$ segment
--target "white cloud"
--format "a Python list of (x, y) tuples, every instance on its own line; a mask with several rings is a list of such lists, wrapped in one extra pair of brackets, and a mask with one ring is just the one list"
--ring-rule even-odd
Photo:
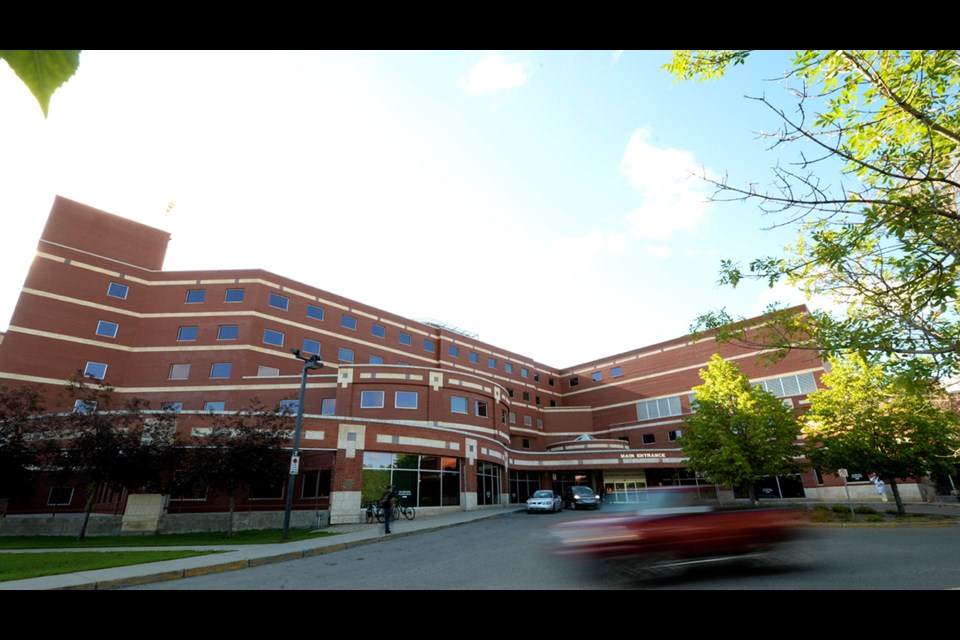
[(670, 257), (671, 251), (669, 246), (649, 244), (644, 242), (641, 246), (643, 250), (644, 250), (658, 258), (665, 259)]
[(626, 216), (633, 235), (648, 238), (664, 238), (678, 231), (689, 231), (699, 226), (710, 207), (708, 200), (710, 189), (698, 176), (705, 171), (696, 164), (691, 153), (686, 150), (655, 147), (648, 142), (650, 135), (645, 129), (638, 129), (633, 134), (624, 152), (620, 167), (631, 185), (637, 189), (643, 203)]
[(521, 62), (507, 62), (501, 55), (491, 54), (473, 66), (465, 75), (460, 78), (460, 86), (471, 95), (478, 95), (506, 89), (510, 89), (523, 86), (527, 81), (526, 64)]

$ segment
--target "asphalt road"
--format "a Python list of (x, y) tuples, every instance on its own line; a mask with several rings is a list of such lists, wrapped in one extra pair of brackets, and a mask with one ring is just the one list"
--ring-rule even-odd
[(820, 528), (812, 538), (799, 543), (791, 563), (768, 568), (748, 567), (732, 563), (689, 569), (674, 577), (636, 582), (612, 583), (599, 578), (593, 567), (553, 555), (554, 545), (549, 530), (553, 523), (576, 518), (596, 516), (593, 512), (565, 512), (558, 514), (516, 514), (325, 554), (309, 558), (248, 569), (133, 587), (142, 590), (501, 590), (612, 589), (697, 590), (839, 590), (888, 589), (927, 590), (960, 588), (960, 563), (956, 552), (960, 536), (960, 526), (895, 528)]

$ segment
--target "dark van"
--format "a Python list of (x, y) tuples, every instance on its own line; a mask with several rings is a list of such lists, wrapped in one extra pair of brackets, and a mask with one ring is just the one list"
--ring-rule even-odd
[(581, 485), (566, 487), (563, 497), (564, 506), (569, 509), (588, 508), (599, 509), (601, 504), (599, 496), (594, 491), (591, 487)]

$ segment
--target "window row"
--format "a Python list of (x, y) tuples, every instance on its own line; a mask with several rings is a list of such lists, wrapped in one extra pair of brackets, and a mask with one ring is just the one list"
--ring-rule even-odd
[[(414, 391), (395, 391), (394, 396), (393, 408), (402, 409), (418, 409), (418, 392)], [(374, 408), (384, 408), (385, 396), (385, 392), (380, 390), (365, 390), (361, 392), (361, 408), (373, 409)]]
[(681, 415), (682, 411), (681, 409), (680, 396), (673, 396), (671, 397), (638, 402), (636, 403), (637, 417), (640, 421)]
[[(281, 400), (278, 405), (278, 413), (284, 413), (294, 414), (298, 411), (299, 400)], [(75, 400), (73, 411), (77, 413), (88, 413), (96, 409), (96, 402), (87, 400)], [(336, 398), (326, 398), (322, 400), (321, 415), (336, 415)], [(225, 411), (225, 401), (205, 401), (202, 408), (203, 411)], [(162, 402), (160, 406), (161, 411), (178, 412), (183, 410), (183, 402)]]
[(817, 390), (814, 376), (811, 372), (802, 374), (786, 376), (763, 381), (754, 385), (762, 388), (778, 397), (785, 397), (810, 394)]

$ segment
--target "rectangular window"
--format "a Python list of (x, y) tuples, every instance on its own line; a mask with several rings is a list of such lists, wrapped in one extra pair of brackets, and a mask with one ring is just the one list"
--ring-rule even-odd
[(429, 339), (424, 339), (423, 344), (423, 350), (430, 352), (435, 352), (435, 342)]
[(602, 379), (602, 372), (598, 371), (592, 373), (591, 377), (594, 382), (603, 380)]
[(525, 391), (523, 392), (522, 393), (522, 397), (523, 401), (530, 401), (530, 393), (526, 391)]
[(236, 303), (244, 301), (245, 290), (241, 288), (235, 288), (233, 289), (227, 289), (225, 292), (224, 302), (231, 303)]
[(113, 322), (99, 320), (96, 331), (96, 335), (112, 338), (116, 337), (118, 330), (118, 324)]
[(525, 449), (530, 449), (530, 440), (528, 439), (523, 439), (522, 442), (522, 448)]
[(75, 401), (73, 412), (76, 413), (89, 413), (95, 411), (97, 405), (95, 401), (92, 401), (79, 399)]
[(183, 326), (179, 327), (177, 341), (196, 341), (198, 334), (198, 327), (194, 326)]
[(395, 408), (410, 409), (418, 409), (418, 393), (410, 391), (397, 391), (395, 394)]
[(350, 363), (354, 362), (354, 351), (350, 349), (341, 346), (338, 350), (338, 360), (342, 362), (346, 362)]
[(168, 379), (175, 380), (183, 380), (188, 379), (191, 365), (189, 364), (171, 364), (168, 375)]
[(508, 388), (506, 389), (509, 397), (512, 398), (514, 397), (514, 391), (512, 388)]
[(263, 343), (282, 347), (284, 342), (284, 334), (281, 332), (269, 329), (265, 329), (263, 333)]
[(525, 368), (522, 367), (520, 371), (521, 375), (521, 377), (526, 378), (530, 377), (529, 376), (529, 369)]
[(321, 321), (324, 320), (324, 309), (321, 307), (312, 304), (308, 304), (306, 313), (307, 317)]
[(459, 347), (458, 347), (454, 345), (449, 345), (448, 348), (448, 354), (452, 357), (459, 357)]
[(570, 387), (574, 387), (578, 386), (579, 382), (578, 377), (571, 377), (569, 380), (569, 385)]
[(277, 368), (263, 365), (259, 365), (257, 375), (259, 377), (276, 377), (280, 375), (279, 369)]
[(513, 371), (513, 365), (509, 362), (504, 364), (504, 368), (505, 372), (510, 373), (514, 372)]
[(453, 396), (451, 398), (451, 412), (455, 413), (459, 413), (466, 414), (468, 410), (467, 397)]
[(543, 420), (539, 418), (537, 420), (537, 425), (538, 429), (542, 429), (543, 427)]
[(655, 435), (651, 433), (644, 433), (642, 436), (642, 444), (655, 444)]
[(660, 398), (636, 403), (638, 420), (647, 420), (681, 415), (680, 395), (666, 398)]
[(74, 490), (75, 489), (66, 487), (52, 487), (49, 492), (48, 497), (47, 506), (71, 506)]
[(399, 332), (399, 344), (410, 346), (412, 343), (412, 338), (410, 334), (403, 332)]
[(682, 435), (682, 430), (669, 430), (668, 433), (668, 441), (673, 442), (677, 441)]
[(238, 336), (238, 325), (219, 325), (217, 339), (220, 340), (235, 340)]
[(539, 374), (535, 372), (533, 378), (535, 382), (539, 382)]
[(552, 407), (556, 407), (557, 405), (557, 404), (556, 400), (552, 399), (549, 402), (549, 406)]
[(335, 415), (336, 409), (336, 398), (324, 398), (322, 401), (321, 411), (321, 415)]
[(222, 379), (230, 377), (232, 369), (232, 363), (213, 363), (210, 372), (210, 378), (215, 379)]
[(479, 356), (477, 353), (473, 352), (469, 352), (468, 357), (469, 362), (474, 363), (476, 363), (475, 364), (479, 362)]
[(303, 345), (301, 350), (304, 354), (317, 355), (319, 356), (321, 352), (321, 345), (319, 341), (304, 338)]
[(183, 406), (183, 402), (162, 402), (161, 405), (161, 410), (163, 411), (178, 412), (182, 411)]
[(615, 367), (611, 368), (610, 373), (611, 378), (621, 377), (622, 375), (622, 371), (621, 367)]
[(105, 377), (107, 369), (107, 364), (88, 361), (83, 372), (84, 377), (89, 377), (97, 379), (102, 379)]
[(351, 315), (343, 314), (341, 320), (341, 326), (347, 329), (356, 330), (357, 326), (357, 318)]
[(510, 412), (509, 415), (509, 423), (511, 424), (515, 424), (516, 422), (516, 415), (514, 412)]
[(361, 408), (383, 408), (384, 404), (384, 391), (361, 391), (361, 402), (360, 404)]
[(505, 409), (501, 409), (501, 422), (502, 424), (506, 424), (507, 420), (507, 413)]
[(371, 332), (374, 337), (385, 338), (385, 326), (373, 323), (371, 328)]
[(384, 364), (384, 360), (382, 356), (376, 355), (370, 355), (368, 360), (369, 364)]
[(293, 415), (297, 414), (299, 406), (299, 399), (287, 399), (279, 401), (278, 412), (282, 414)]
[(203, 303), (205, 300), (205, 290), (199, 289), (195, 289), (193, 290), (188, 290), (187, 289), (185, 303), (196, 304)]
[(488, 406), (486, 402), (482, 401), (475, 401), (475, 414), (480, 417), (488, 417)]
[(269, 295), (268, 304), (271, 307), (277, 308), (285, 311), (288, 310), (289, 304), (289, 298), (283, 296), (276, 293), (271, 292)]
[(548, 378), (548, 385), (552, 387), (555, 386), (555, 379), (551, 377), (552, 378)]
[(523, 417), (523, 422), (525, 426), (532, 426), (532, 416), (527, 415)]
[(488, 367), (492, 368), (496, 368), (497, 366), (497, 362), (495, 358), (491, 357), (489, 358), (488, 359)]
[(108, 285), (107, 296), (113, 297), (121, 299), (126, 299), (128, 294), (129, 286), (113, 282)]
[(204, 403), (203, 411), (225, 411), (225, 401), (208, 401)]
[(535, 396), (535, 404), (540, 405), (541, 403), (541, 398), (538, 394), (538, 396)]

